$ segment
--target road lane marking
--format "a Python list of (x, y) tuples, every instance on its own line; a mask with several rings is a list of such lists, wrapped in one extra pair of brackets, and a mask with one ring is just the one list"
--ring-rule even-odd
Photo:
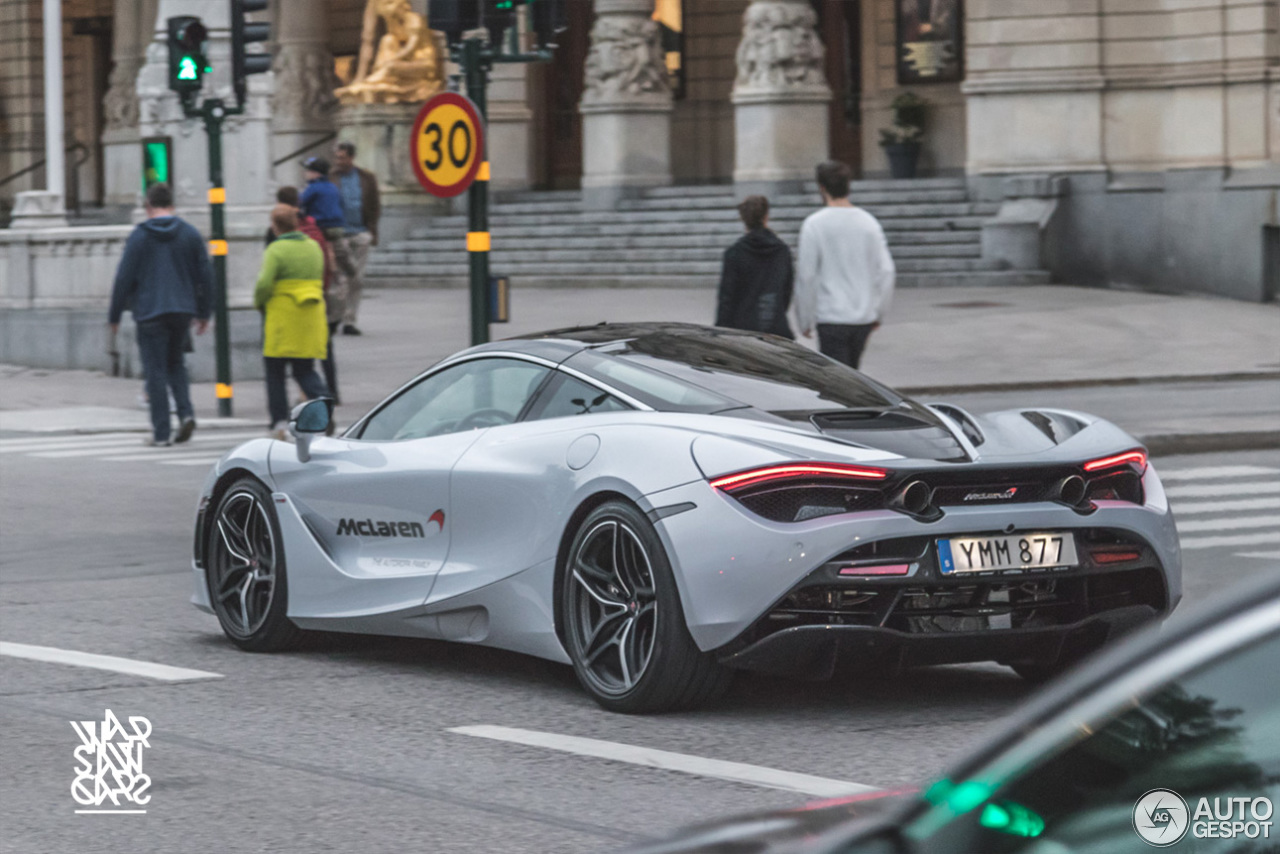
[(1182, 538), (1180, 543), (1182, 551), (1205, 548), (1246, 546), (1280, 542), (1280, 531), (1255, 534), (1248, 534), (1229, 536), (1221, 536)]
[(9, 642), (0, 642), (0, 655), (30, 660), (111, 671), (169, 682), (179, 682), (223, 678), (222, 674), (112, 656), (48, 647)]
[(719, 760), (602, 740), (491, 725), (477, 725), (449, 728), (447, 732), (547, 749), (648, 767), (822, 797), (834, 797), (878, 791), (878, 787), (736, 762)]
[(1173, 503), (1172, 507), (1177, 515), (1188, 515), (1233, 512), (1269, 509), (1280, 509), (1280, 497), (1268, 498), (1182, 503)]
[(1238, 553), (1238, 556), (1250, 558), (1269, 560), (1280, 560), (1280, 550), (1269, 552), (1256, 552)]
[(1203, 497), (1226, 496), (1238, 497), (1246, 495), (1280, 494), (1280, 481), (1272, 482), (1221, 484), (1202, 484), (1166, 487), (1165, 493), (1170, 499), (1186, 497)]
[(1244, 477), (1260, 475), (1280, 475), (1280, 469), (1262, 466), (1246, 465), (1232, 466), (1202, 467), (1193, 468), (1166, 470), (1162, 468), (1157, 469), (1162, 480), (1207, 480), (1223, 478)]
[(223, 457), (219, 456), (209, 456), (207, 457), (193, 458), (174, 460), (161, 460), (159, 464), (177, 466), (192, 466), (211, 465), (219, 461)]
[(1269, 516), (1251, 516), (1221, 519), (1204, 519), (1177, 523), (1176, 528), (1181, 532), (1225, 531), (1252, 528), (1280, 527), (1280, 517)]

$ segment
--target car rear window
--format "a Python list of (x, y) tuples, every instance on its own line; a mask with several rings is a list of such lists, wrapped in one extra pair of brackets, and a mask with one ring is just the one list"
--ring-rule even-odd
[[(703, 334), (652, 334), (596, 349), (613, 357), (599, 370), (638, 375), (635, 369), (669, 378), (730, 403), (719, 408), (746, 405), (787, 417), (802, 418), (820, 411), (892, 407), (903, 398), (848, 367), (799, 345), (773, 336), (747, 334), (723, 330), (708, 330)], [(670, 398), (674, 393), (664, 390), (663, 395)], [(706, 407), (699, 411), (717, 411)]]

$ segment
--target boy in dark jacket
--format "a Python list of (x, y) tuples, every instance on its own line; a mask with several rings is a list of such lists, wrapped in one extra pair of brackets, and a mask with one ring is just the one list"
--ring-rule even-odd
[(206, 331), (212, 303), (212, 267), (203, 239), (195, 228), (175, 215), (172, 190), (160, 182), (147, 189), (145, 207), (148, 219), (136, 227), (127, 242), (116, 274), (109, 312), (109, 322), (113, 336), (117, 331), (123, 311), (128, 307), (134, 318), (141, 363), (145, 374), (153, 432), (148, 444), (160, 446), (172, 444), (168, 389), (172, 391), (180, 423), (174, 442), (186, 442), (196, 427), (183, 351), (189, 328), (194, 324), (198, 335)]
[(793, 290), (793, 269), (791, 253), (787, 245), (768, 228), (768, 200), (762, 196), (748, 196), (739, 206), (739, 213), (748, 232), (724, 253), (715, 325), (719, 326), (774, 334), (790, 339), (795, 339), (786, 318)]

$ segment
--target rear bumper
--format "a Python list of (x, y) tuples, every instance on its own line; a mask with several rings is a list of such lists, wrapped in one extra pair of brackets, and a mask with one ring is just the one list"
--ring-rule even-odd
[(992, 629), (974, 632), (909, 633), (881, 627), (834, 625), (806, 625), (783, 629), (721, 659), (731, 667), (785, 675), (802, 675), (818, 679), (831, 677), (840, 667), (873, 664), (897, 668), (921, 665), (990, 661), (1005, 663), (1058, 661), (1061, 657), (1087, 653), (1117, 637), (1157, 618), (1160, 613), (1150, 606), (1136, 605), (1107, 611), (1070, 624), (1030, 628)]

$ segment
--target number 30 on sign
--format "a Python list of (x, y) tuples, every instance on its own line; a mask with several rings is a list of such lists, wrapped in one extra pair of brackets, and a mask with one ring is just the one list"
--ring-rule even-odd
[(422, 107), (414, 123), (410, 143), (411, 162), (417, 179), (427, 192), (439, 197), (451, 197), (459, 195), (471, 185), (484, 159), (484, 130), (478, 111), (470, 100), (458, 94), (446, 92), (435, 96)]

